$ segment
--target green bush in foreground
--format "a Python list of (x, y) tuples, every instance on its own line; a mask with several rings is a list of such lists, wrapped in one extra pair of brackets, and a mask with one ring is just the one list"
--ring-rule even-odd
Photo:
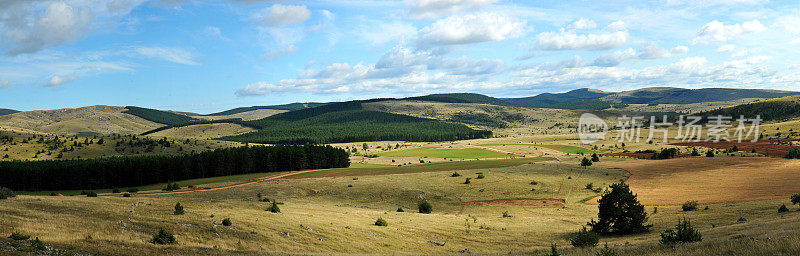
[(575, 247), (586, 247), (595, 246), (598, 244), (600, 237), (598, 233), (590, 231), (584, 226), (574, 237), (570, 239), (571, 244)]
[(30, 238), (30, 235), (25, 235), (18, 233), (12, 233), (8, 238), (19, 241), (20, 240), (26, 240)]
[(184, 210), (183, 206), (178, 202), (174, 207), (174, 211), (173, 214), (176, 215), (181, 215), (185, 213)]
[(276, 202), (273, 200), (271, 207), (270, 207), (266, 210), (269, 211), (273, 213), (279, 213), (281, 212)]
[(381, 218), (378, 218), (374, 224), (377, 226), (388, 226), (388, 222), (385, 220)]
[(405, 212), (403, 208), (399, 208), (398, 207), (397, 212)]
[(789, 210), (786, 206), (785, 204), (784, 204), (780, 206), (778, 210), (778, 213), (782, 213), (790, 211)]
[(169, 231), (163, 228), (159, 228), (159, 230), (157, 234), (153, 235), (153, 238), (148, 242), (155, 244), (163, 245), (168, 244), (176, 244), (177, 242), (173, 234)]
[(424, 201), (420, 203), (419, 203), (418, 207), (419, 213), (430, 214), (432, 211), (432, 206), (429, 202), (425, 201)]
[(610, 189), (602, 195), (598, 205), (598, 221), (592, 220), (588, 225), (592, 227), (592, 231), (602, 234), (615, 234), (619, 235), (640, 233), (648, 230), (652, 225), (644, 225), (648, 218), (643, 205), (639, 203), (636, 195), (631, 192), (629, 186), (623, 182), (610, 185)]
[(460, 177), (461, 175), (457, 172), (455, 172), (451, 174), (451, 177)]
[(660, 243), (663, 244), (688, 243), (702, 241), (702, 235), (691, 225), (690, 221), (685, 218), (679, 221), (674, 230), (672, 229), (668, 229), (661, 233), (661, 238)]
[(229, 219), (231, 218), (225, 218), (224, 220), (223, 218), (222, 225), (225, 226), (231, 226), (232, 224), (231, 220)]
[(698, 209), (698, 205), (697, 201), (692, 201), (694, 200), (685, 202), (682, 206), (682, 210), (685, 211), (693, 211)]
[(798, 204), (800, 204), (800, 194), (793, 194), (790, 198), (791, 201), (793, 205)]
[(559, 253), (557, 245), (554, 242), (551, 246), (551, 249), (550, 254), (546, 255), (549, 256), (561, 256), (561, 254)]
[(602, 248), (594, 255), (599, 256), (616, 256), (618, 255), (616, 251), (612, 248), (608, 247), (608, 244), (606, 243), (603, 248)]

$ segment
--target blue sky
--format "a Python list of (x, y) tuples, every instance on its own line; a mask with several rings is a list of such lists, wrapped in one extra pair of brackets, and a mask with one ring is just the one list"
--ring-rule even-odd
[(444, 92), (476, 92), (498, 97), (523, 97), (545, 92), (560, 92), (583, 87), (614, 91), (656, 86), (754, 88), (800, 90), (800, 5), (799, 1), (722, 0), (700, 1), (505, 1), (501, 0), (335, 1), (265, 1), (251, 0), (203, 1), (181, 0), (50, 1), (44, 0), (5, 0), (0, 2), (0, 108), (25, 110), (62, 108), (92, 105), (130, 105), (206, 113), (242, 106), (408, 96)]

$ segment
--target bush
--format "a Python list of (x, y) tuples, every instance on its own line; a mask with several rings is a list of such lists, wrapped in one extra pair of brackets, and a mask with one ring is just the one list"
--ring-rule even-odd
[(432, 211), (432, 206), (428, 201), (424, 201), (420, 203), (419, 203), (418, 207), (419, 213), (430, 214)]
[(161, 189), (164, 191), (172, 191), (177, 190), (181, 188), (177, 183), (174, 183), (168, 182), (165, 188)]
[(551, 250), (549, 255), (546, 256), (561, 256), (561, 254), (559, 253), (557, 245), (554, 242), (551, 246)]
[(581, 160), (581, 164), (580, 165), (585, 168), (592, 165), (593, 164), (592, 161), (585, 157)]
[(18, 233), (12, 233), (8, 238), (19, 241), (20, 240), (28, 240), (30, 237), (30, 235), (25, 235)]
[(531, 181), (530, 184), (533, 185), (537, 185), (540, 184), (536, 181)]
[(478, 179), (484, 179), (485, 178), (484, 174), (480, 174), (475, 178)]
[(273, 200), (271, 207), (270, 207), (266, 210), (269, 211), (273, 213), (279, 213), (281, 212), (276, 202)]
[(693, 211), (698, 209), (698, 203), (695, 201), (687, 201), (689, 202), (685, 202), (682, 206), (682, 210), (685, 211)]
[(388, 222), (385, 220), (381, 218), (378, 218), (374, 224), (377, 226), (388, 226)]
[(600, 160), (597, 154), (595, 153), (594, 152), (591, 156), (591, 161), (594, 162), (599, 162)]
[(153, 238), (148, 242), (155, 244), (163, 245), (168, 244), (176, 244), (177, 242), (175, 238), (171, 232), (163, 228), (159, 228), (159, 230), (157, 234), (153, 235)]
[(793, 159), (800, 159), (800, 148), (795, 148), (790, 151), (789, 152), (786, 156), (786, 158)]
[(45, 244), (37, 237), (35, 239), (31, 241), (31, 247), (37, 250), (42, 251), (40, 250), (45, 250), (46, 248)]
[(800, 204), (800, 194), (795, 194), (791, 196), (790, 199), (793, 205), (796, 204)]
[(597, 246), (600, 237), (598, 233), (593, 232), (589, 230), (584, 226), (574, 237), (570, 239), (571, 244), (575, 247), (582, 247)]
[(11, 189), (4, 187), (0, 187), (0, 199), (5, 199), (9, 198), (16, 197), (16, 195)]
[(455, 173), (452, 173), (450, 177), (460, 177), (461, 175), (457, 172), (453, 172)]
[(698, 231), (694, 229), (689, 220), (685, 218), (681, 221), (680, 219), (675, 229), (668, 229), (661, 233), (661, 239), (660, 243), (663, 244), (688, 243), (702, 241), (702, 236)]
[(471, 178), (466, 178), (464, 183), (462, 184), (470, 184), (471, 182)]
[(585, 185), (585, 188), (589, 190), (593, 190), (594, 189), (593, 184), (594, 183), (589, 183)]
[(785, 204), (784, 204), (780, 206), (778, 210), (778, 213), (782, 213), (790, 211), (789, 210), (786, 206)]
[(403, 208), (399, 208), (398, 207), (397, 212), (405, 212)]
[(125, 193), (121, 196), (126, 197), (130, 197), (133, 196), (129, 193)]
[(176, 215), (180, 215), (184, 214), (184, 209), (182, 205), (178, 202), (174, 207), (174, 211), (173, 214)]
[(608, 247), (608, 244), (606, 243), (603, 248), (602, 248), (594, 255), (599, 256), (617, 256), (617, 252), (612, 248)]
[(623, 182), (610, 185), (610, 189), (601, 196), (598, 207), (598, 221), (593, 220), (588, 224), (594, 232), (602, 234), (631, 234), (645, 232), (652, 226), (643, 224), (647, 221), (647, 214), (643, 206), (639, 202), (636, 195), (631, 192), (629, 186)]
[(224, 220), (223, 218), (222, 225), (225, 226), (231, 226), (232, 224), (231, 220), (229, 219), (231, 218), (225, 218)]
[(691, 156), (700, 156), (699, 151), (698, 153), (697, 149), (693, 149), (692, 154), (691, 152)]
[(713, 152), (710, 150), (706, 152), (706, 157), (713, 157), (715, 156)]
[(86, 193), (86, 196), (89, 197), (98, 197), (97, 193), (94, 192), (94, 191), (90, 191)]

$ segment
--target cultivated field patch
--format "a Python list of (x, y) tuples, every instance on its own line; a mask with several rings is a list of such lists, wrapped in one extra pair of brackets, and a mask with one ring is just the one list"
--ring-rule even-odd
[(461, 205), (468, 206), (527, 206), (536, 207), (557, 206), (561, 206), (565, 203), (563, 199), (496, 199), (492, 200), (477, 201), (465, 202)]
[(388, 157), (421, 157), (436, 158), (459, 159), (474, 159), (497, 158), (506, 158), (511, 156), (507, 154), (483, 149), (473, 148), (450, 148), (428, 147), (418, 148), (393, 151), (378, 154), (379, 156)]

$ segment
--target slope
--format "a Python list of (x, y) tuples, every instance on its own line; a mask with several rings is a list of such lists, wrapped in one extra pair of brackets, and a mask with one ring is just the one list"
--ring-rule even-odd
[(75, 135), (88, 136), (106, 134), (131, 134), (140, 133), (161, 126), (160, 124), (147, 120), (140, 117), (123, 113), (126, 109), (124, 107), (99, 105), (86, 107), (66, 109), (28, 111), (0, 116), (0, 127), (8, 127), (21, 129), (35, 132), (39, 132), (60, 135)]

